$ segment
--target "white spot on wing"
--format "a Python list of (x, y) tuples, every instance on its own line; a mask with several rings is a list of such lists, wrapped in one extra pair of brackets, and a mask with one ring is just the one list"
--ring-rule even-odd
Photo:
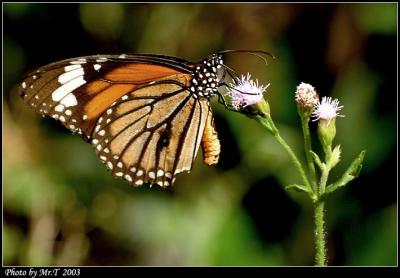
[(70, 71), (81, 68), (81, 65), (68, 65), (70, 66), (66, 66), (64, 69), (65, 72)]
[(68, 71), (62, 74), (58, 77), (58, 82), (62, 84), (68, 83), (70, 81), (84, 74), (83, 68), (79, 68), (74, 70)]
[(124, 176), (127, 181), (132, 182), (132, 177), (129, 175), (127, 174)]
[(96, 58), (96, 62), (101, 63), (102, 62), (106, 62), (108, 59), (105, 57), (101, 57), (97, 59)]
[(58, 112), (62, 112), (65, 108), (65, 106), (61, 104), (59, 104), (53, 109)]
[(70, 94), (68, 95), (61, 100), (60, 103), (63, 104), (67, 107), (74, 106), (78, 104), (77, 101), (76, 97), (72, 94)]
[(164, 175), (164, 171), (161, 169), (157, 171), (157, 177), (163, 176)]
[(70, 62), (70, 64), (75, 65), (83, 64), (87, 62), (88, 61), (84, 58), (80, 58), (80, 59), (73, 61)]
[[(62, 99), (77, 88), (86, 83), (82, 76), (79, 77), (61, 86), (55, 90), (52, 94), (52, 99), (55, 101), (59, 101)], [(77, 104), (76, 98), (72, 94), (74, 101), (73, 100), (67, 101), (67, 103), (73, 103)], [(71, 105), (67, 105), (65, 106), (69, 106)]]
[(96, 71), (99, 71), (102, 66), (99, 64), (94, 64), (93, 66)]
[(143, 184), (143, 180), (138, 180), (134, 183), (137, 185), (142, 185)]

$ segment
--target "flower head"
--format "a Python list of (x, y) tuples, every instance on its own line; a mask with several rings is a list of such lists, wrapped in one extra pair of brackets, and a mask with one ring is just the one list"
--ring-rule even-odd
[(323, 120), (328, 120), (334, 119), (337, 117), (343, 117), (345, 116), (341, 115), (337, 113), (343, 108), (343, 106), (339, 106), (339, 100), (335, 99), (333, 101), (331, 97), (323, 97), (321, 102), (316, 103), (315, 106), (315, 111), (311, 115), (315, 117), (314, 121), (322, 119)]
[(263, 99), (263, 95), (264, 91), (268, 88), (269, 84), (265, 85), (259, 85), (257, 78), (255, 81), (251, 80), (251, 76), (249, 72), (246, 76), (242, 75), (240, 79), (237, 77), (233, 84), (230, 84), (230, 89), (227, 94), (231, 97), (232, 106), (237, 110), (244, 108), (247, 106), (252, 105), (258, 103)]
[(302, 82), (301, 84), (297, 86), (295, 94), (295, 101), (301, 106), (308, 109), (312, 108), (318, 103), (319, 99), (318, 93), (316, 91), (314, 87), (309, 84)]

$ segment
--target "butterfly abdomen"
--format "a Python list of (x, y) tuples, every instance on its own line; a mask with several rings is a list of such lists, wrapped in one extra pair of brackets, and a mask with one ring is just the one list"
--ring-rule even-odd
[(204, 131), (201, 144), (202, 145), (203, 155), (203, 162), (207, 165), (213, 165), (218, 163), (221, 147), (220, 142), (218, 138), (218, 134), (215, 128), (214, 121), (214, 119), (211, 113), (209, 113), (204, 130)]

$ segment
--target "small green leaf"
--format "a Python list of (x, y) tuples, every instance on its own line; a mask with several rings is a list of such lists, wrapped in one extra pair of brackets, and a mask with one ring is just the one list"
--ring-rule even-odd
[(333, 150), (331, 155), (329, 163), (330, 169), (334, 168), (340, 160), (340, 156), (341, 152), (340, 145), (337, 145)]
[(307, 189), (309, 188), (303, 185), (291, 184), (293, 185), (289, 185), (284, 188), (287, 190), (294, 189), (298, 191), (309, 193), (310, 193), (309, 189)]
[(322, 171), (325, 167), (325, 166), (321, 161), (319, 157), (315, 152), (311, 151), (310, 150), (311, 156), (312, 154), (313, 159), (316, 164), (321, 170)]
[(362, 163), (364, 159), (366, 151), (364, 149), (353, 161), (345, 172), (339, 180), (332, 184), (328, 185), (325, 191), (325, 195), (333, 192), (337, 190), (338, 188), (343, 187), (348, 183), (357, 177), (358, 177), (362, 167)]

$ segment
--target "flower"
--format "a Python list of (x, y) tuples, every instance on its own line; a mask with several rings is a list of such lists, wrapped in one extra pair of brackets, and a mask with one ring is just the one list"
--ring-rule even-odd
[(314, 87), (309, 84), (302, 82), (301, 84), (297, 86), (295, 94), (295, 101), (301, 106), (308, 109), (312, 108), (318, 103), (319, 99), (319, 97)]
[(323, 97), (321, 102), (319, 102), (315, 105), (315, 109), (311, 116), (315, 117), (314, 121), (318, 120), (318, 136), (321, 143), (326, 154), (330, 156), (332, 152), (331, 149), (332, 143), (334, 139), (336, 134), (336, 130), (335, 121), (336, 117), (343, 117), (343, 115), (339, 115), (338, 113), (343, 106), (339, 106), (339, 102), (336, 98), (334, 101), (331, 97)]
[(229, 86), (230, 90), (226, 93), (231, 97), (232, 106), (237, 110), (244, 108), (247, 106), (255, 104), (260, 102), (263, 98), (263, 94), (270, 84), (265, 85), (259, 85), (257, 78), (255, 81), (251, 80), (251, 76), (249, 72), (246, 76), (242, 75), (240, 79), (237, 77), (233, 84), (231, 83)]
[(343, 115), (339, 115), (338, 113), (343, 107), (344, 106), (339, 106), (339, 100), (335, 99), (333, 101), (331, 97), (323, 97), (321, 102), (316, 103), (314, 112), (311, 115), (315, 117), (314, 121), (321, 120), (319, 119), (330, 121), (328, 120), (334, 119), (337, 117), (344, 117)]

